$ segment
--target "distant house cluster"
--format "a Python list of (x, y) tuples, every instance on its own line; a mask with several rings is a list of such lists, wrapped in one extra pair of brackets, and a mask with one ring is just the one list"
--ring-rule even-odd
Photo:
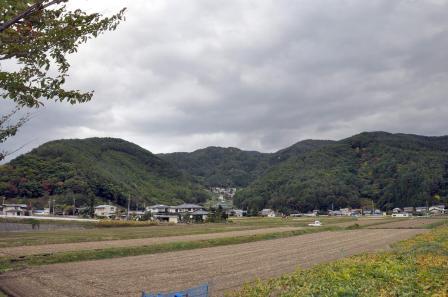
[(448, 214), (448, 210), (446, 209), (445, 205), (441, 204), (440, 205), (436, 205), (429, 207), (414, 207), (394, 208), (392, 211), (392, 216), (397, 217), (406, 217), (414, 215), (441, 215)]
[(237, 188), (231, 188), (217, 187), (213, 187), (210, 189), (212, 193), (217, 194), (220, 201), (229, 200), (233, 199), (236, 193)]
[(372, 216), (379, 216), (383, 215), (383, 212), (379, 209), (368, 209), (342, 208), (338, 210), (329, 210), (328, 213), (329, 216), (359, 216), (363, 215)]

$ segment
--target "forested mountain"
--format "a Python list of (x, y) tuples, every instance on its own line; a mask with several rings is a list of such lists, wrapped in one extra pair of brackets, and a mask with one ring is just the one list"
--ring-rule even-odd
[(106, 138), (91, 138), (80, 140), (61, 140), (49, 142), (26, 154), (15, 159), (8, 164), (0, 167), (0, 196), (13, 197), (33, 198), (51, 196), (56, 197), (58, 202), (71, 204), (72, 198), (76, 196), (80, 203), (87, 203), (93, 199), (109, 200), (122, 205), (127, 205), (127, 197), (131, 195), (133, 203), (161, 203), (200, 202), (207, 199), (207, 193), (192, 182), (192, 179), (167, 162), (146, 150), (132, 143), (120, 139)]
[(193, 176), (200, 183), (207, 187), (214, 186), (246, 187), (269, 168), (286, 160), (291, 157), (332, 143), (331, 141), (311, 140), (306, 140), (297, 143), (287, 148), (274, 153), (262, 153), (254, 151), (245, 151), (235, 148), (209, 147), (189, 153), (178, 153), (162, 154), (158, 155), (163, 159), (169, 161), (172, 165)]
[(235, 148), (209, 147), (189, 153), (181, 152), (180, 153), (160, 154), (159, 157), (169, 162), (174, 166), (196, 178), (197, 181), (207, 187), (214, 186), (224, 186), (245, 187), (269, 167), (269, 161), (271, 154), (265, 154), (253, 151), (245, 151)]
[(379, 208), (388, 209), (396, 207), (425, 205), (440, 202), (448, 202), (448, 137), (430, 137), (380, 132), (364, 133), (338, 141), (304, 140), (276, 153), (262, 153), (230, 148), (210, 147), (189, 153), (176, 153), (155, 155), (136, 145), (120, 139), (98, 138), (52, 141), (0, 167), (0, 195), (9, 198), (38, 198), (44, 201), (50, 196), (62, 203), (70, 204), (74, 196), (82, 204), (92, 203), (96, 200), (109, 200), (125, 206), (129, 193), (135, 202), (158, 203), (202, 202), (208, 198), (206, 188), (210, 186), (228, 186), (242, 188), (236, 195), (234, 203), (240, 207), (254, 211), (269, 207), (286, 212), (329, 208), (332, 204), (335, 208), (349, 206), (356, 207), (374, 201)]
[(332, 204), (336, 207), (359, 206), (364, 202), (373, 199), (380, 208), (387, 209), (398, 207), (423, 205), (446, 201), (448, 194), (448, 137), (430, 137), (380, 132), (360, 134), (292, 157), (271, 168), (248, 187), (237, 194), (234, 202), (241, 207), (256, 210), (266, 207), (270, 207), (285, 211), (303, 211), (329, 208)]

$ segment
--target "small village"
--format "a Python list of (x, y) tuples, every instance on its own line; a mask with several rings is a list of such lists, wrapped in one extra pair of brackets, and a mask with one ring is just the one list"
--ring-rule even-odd
[[(196, 223), (213, 222), (225, 220), (229, 217), (244, 217), (249, 216), (248, 210), (236, 209), (231, 206), (231, 201), (227, 200), (229, 196), (224, 199), (219, 194), (219, 202), (211, 206), (207, 207), (196, 204), (185, 203), (174, 206), (159, 204), (145, 207), (142, 209), (125, 209), (119, 206), (111, 204), (103, 204), (95, 206), (93, 214), (95, 219), (104, 220), (120, 220), (153, 221), (164, 223), (176, 224), (181, 223)], [(390, 211), (383, 211), (379, 209), (345, 208), (341, 208), (338, 210), (316, 210), (306, 213), (295, 212), (287, 215), (272, 209), (264, 209), (258, 212), (255, 216), (272, 218), (279, 217), (316, 217), (320, 216), (351, 217), (371, 216), (373, 217), (388, 216), (400, 218), (401, 217), (424, 216), (437, 216), (448, 215), (448, 210), (444, 204), (430, 206), (412, 207), (395, 208)], [(54, 208), (32, 209), (29, 205), (23, 204), (9, 204), (5, 203), (0, 206), (0, 216), (5, 217), (12, 217), (69, 218), (89, 218), (85, 215), (80, 215), (85, 208), (76, 208), (74, 213), (65, 213)]]

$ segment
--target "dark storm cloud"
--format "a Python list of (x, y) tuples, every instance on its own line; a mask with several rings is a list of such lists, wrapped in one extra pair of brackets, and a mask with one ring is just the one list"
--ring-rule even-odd
[(73, 58), (69, 86), (85, 90), (97, 90), (93, 102), (75, 107), (49, 103), (7, 147), (14, 147), (34, 136), (33, 146), (51, 139), (98, 136), (120, 137), (137, 143), (155, 152), (186, 151), (209, 145), (236, 146), (248, 149), (272, 151), (306, 138), (340, 139), (365, 130), (380, 130), (431, 135), (448, 134), (448, 123), (442, 118), (448, 111), (446, 100), (448, 79), (448, 0), (342, 1), (337, 0), (225, 1), (196, 0), (192, 1), (107, 1), (108, 9), (104, 9), (106, 1), (73, 0), (71, 6), (110, 13), (124, 6), (128, 6), (127, 21), (117, 30), (90, 42)]

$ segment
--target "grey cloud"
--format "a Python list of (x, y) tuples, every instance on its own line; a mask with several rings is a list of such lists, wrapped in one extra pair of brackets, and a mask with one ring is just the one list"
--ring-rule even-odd
[[(447, 134), (448, 123), (440, 117), (448, 112), (446, 101), (448, 85), (448, 0), (383, 0), (365, 1), (319, 0), (309, 1), (281, 0), (214, 1), (204, 0), (182, 1), (141, 0), (135, 1), (107, 1), (109, 13), (124, 6), (128, 7), (127, 21), (115, 32), (110, 32), (84, 46), (78, 54), (71, 57), (72, 67), (69, 86), (85, 90), (96, 90), (95, 97), (92, 102), (79, 106), (48, 104), (18, 136), (6, 144), (10, 149), (33, 137), (37, 139), (28, 149), (50, 139), (98, 136), (120, 137), (137, 143), (154, 152), (189, 151), (208, 145), (237, 146), (246, 149), (273, 151), (305, 138), (340, 139), (365, 130), (380, 130), (431, 135)], [(103, 11), (105, 1), (72, 0), (71, 6)]]

